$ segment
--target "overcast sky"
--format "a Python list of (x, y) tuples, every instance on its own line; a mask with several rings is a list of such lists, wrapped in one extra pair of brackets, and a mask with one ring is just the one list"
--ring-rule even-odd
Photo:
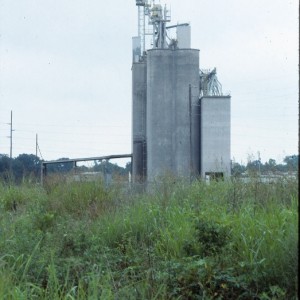
[[(72, 158), (131, 153), (131, 84), (132, 36), (137, 35), (137, 9), (133, 0), (98, 1), (68, 0), (0, 0), (0, 153), (9, 154), (10, 111), (13, 110), (13, 158), (22, 153), (35, 154), (36, 134), (43, 159), (50, 160), (65, 157)], [(217, 68), (217, 74), (225, 93), (230, 92), (232, 99), (231, 107), (232, 156), (236, 161), (246, 163), (249, 157), (257, 158), (259, 152), (263, 162), (273, 157), (279, 163), (285, 156), (298, 153), (298, 42), (298, 13), (299, 5), (297, 0), (184, 0), (160, 1), (171, 7), (172, 25), (178, 22), (190, 22), (192, 30), (192, 47), (200, 49), (200, 68)]]

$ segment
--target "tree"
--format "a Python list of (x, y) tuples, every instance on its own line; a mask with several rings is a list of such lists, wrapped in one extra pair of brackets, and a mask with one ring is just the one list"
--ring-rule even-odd
[(245, 166), (240, 164), (236, 162), (232, 162), (232, 168), (231, 172), (233, 176), (239, 176), (246, 171), (246, 167)]
[(293, 155), (289, 156), (286, 156), (283, 161), (286, 165), (287, 169), (287, 171), (298, 171), (298, 165), (299, 159), (299, 155)]
[(113, 174), (124, 175), (128, 173), (127, 170), (122, 167), (118, 166), (115, 162), (115, 164), (113, 164), (108, 161), (105, 160), (98, 163), (95, 161), (95, 166), (93, 167), (93, 171), (103, 172), (104, 173), (109, 174)]
[(10, 160), (10, 159), (7, 155), (3, 154), (0, 154), (0, 173), (1, 173), (5, 172), (9, 170)]
[(263, 166), (264, 171), (269, 172), (275, 172), (276, 170), (277, 165), (275, 160), (271, 158), (270, 158), (268, 162), (266, 162)]
[(16, 180), (19, 181), (23, 178), (29, 176), (38, 176), (40, 168), (40, 163), (41, 163), (40, 159), (36, 156), (32, 154), (20, 154), (18, 157), (13, 160), (12, 168), (13, 170), (13, 174)]
[(130, 174), (132, 170), (132, 166), (131, 162), (127, 162), (125, 168), (125, 170), (126, 174), (130, 172)]
[(8, 180), (9, 178), (10, 161), (10, 159), (7, 155), (3, 154), (0, 154), (0, 178), (5, 179), (3, 180)]
[(41, 161), (40, 161), (39, 157), (36, 156), (32, 154), (20, 154), (15, 160), (19, 161), (21, 163), (24, 170), (24, 173), (28, 174), (32, 173), (36, 175), (39, 173)]
[(261, 171), (261, 161), (259, 160), (253, 160), (255, 161), (250, 161), (248, 162), (246, 167), (248, 171), (256, 173)]
[(51, 164), (47, 165), (47, 168), (48, 172), (58, 172), (65, 173), (71, 171), (73, 168), (73, 162), (60, 162), (58, 161), (63, 160), (65, 161), (70, 159), (68, 158), (59, 158), (55, 164)]

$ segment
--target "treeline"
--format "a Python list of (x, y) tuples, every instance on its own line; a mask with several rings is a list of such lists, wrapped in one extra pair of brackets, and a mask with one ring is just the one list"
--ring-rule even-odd
[[(15, 158), (11, 159), (6, 154), (0, 154), (0, 179), (5, 181), (12, 180), (16, 182), (20, 182), (25, 178), (37, 178), (40, 176), (41, 164), (42, 160), (38, 157), (32, 154), (22, 154)], [(291, 155), (284, 158), (283, 163), (278, 164), (275, 160), (271, 158), (267, 162), (263, 163), (259, 160), (248, 161), (247, 165), (240, 164), (234, 161), (232, 163), (232, 175), (236, 176), (240, 176), (244, 174), (255, 173), (264, 174), (277, 173), (298, 172), (299, 155)], [(131, 163), (127, 163), (125, 167), (122, 167), (108, 161), (94, 161), (92, 167), (80, 166), (77, 167), (77, 171), (82, 172), (100, 172), (108, 174), (127, 175), (131, 170)], [(73, 168), (73, 162), (65, 162), (63, 163), (52, 164), (47, 166), (47, 173), (65, 173), (70, 172)], [(57, 160), (68, 160), (68, 158), (60, 158)]]
[(38, 177), (40, 173), (41, 164), (41, 160), (36, 156), (32, 154), (22, 154), (15, 158), (10, 159), (6, 154), (0, 154), (0, 178), (5, 181), (13, 181), (20, 182), (23, 178), (32, 177)]
[[(30, 178), (34, 179), (39, 177), (41, 172), (41, 166), (42, 160), (38, 157), (32, 154), (22, 154), (15, 158), (10, 159), (6, 154), (0, 154), (0, 179), (7, 181), (13, 181), (19, 183), (25, 178)], [(125, 167), (117, 166), (119, 165), (111, 163), (108, 161), (94, 161), (92, 167), (80, 166), (76, 167), (78, 172), (101, 172), (109, 174), (126, 175), (131, 169), (131, 163), (127, 163)], [(56, 173), (66, 173), (70, 172), (73, 168), (73, 162), (63, 162), (65, 163), (49, 164), (47, 167), (47, 174)], [(56, 161), (65, 160), (69, 160), (69, 158), (60, 158)]]
[(282, 163), (278, 164), (274, 159), (270, 158), (267, 162), (263, 163), (259, 160), (249, 160), (246, 165), (240, 164), (236, 162), (232, 161), (232, 168), (231, 172), (233, 176), (239, 176), (249, 174), (254, 174), (252, 173), (266, 175), (279, 173), (298, 172), (299, 155), (291, 155), (285, 157)]

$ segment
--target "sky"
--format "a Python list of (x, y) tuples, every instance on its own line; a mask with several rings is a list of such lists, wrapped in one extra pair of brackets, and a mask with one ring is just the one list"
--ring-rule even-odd
[[(21, 153), (36, 154), (36, 134), (38, 138), (38, 156), (46, 161), (64, 157), (75, 158), (131, 153), (131, 89), (132, 37), (137, 35), (137, 8), (134, 1), (122, 0), (109, 1), (57, 0), (0, 0), (0, 154), (10, 154), (10, 115), (13, 111), (13, 141), (12, 156), (16, 157)], [(180, 22), (190, 22), (192, 47), (200, 50), (200, 68), (205, 69), (217, 68), (217, 76), (223, 87), (223, 92), (231, 94), (231, 156), (234, 161), (243, 163), (260, 157), (263, 162), (271, 158), (280, 163), (286, 155), (298, 154), (299, 86), (299, 18), (298, 14), (299, 4), (297, 0), (226, 0), (168, 0), (160, 2), (171, 9), (171, 25)], [(118, 165), (126, 162), (119, 160)]]

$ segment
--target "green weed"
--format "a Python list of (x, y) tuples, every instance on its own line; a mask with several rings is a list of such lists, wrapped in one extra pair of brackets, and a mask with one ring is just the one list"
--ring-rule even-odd
[(238, 179), (221, 182), (212, 181), (209, 185), (201, 181), (189, 182), (171, 177), (167, 177), (152, 185), (150, 193), (135, 193), (124, 188), (120, 185), (105, 187), (102, 182), (79, 182), (49, 181), (44, 189), (27, 183), (19, 186), (0, 186), (0, 299), (286, 299), (296, 299), (298, 266), (298, 181), (288, 178), (271, 184), (261, 182), (255, 178), (250, 182), (244, 183)]

